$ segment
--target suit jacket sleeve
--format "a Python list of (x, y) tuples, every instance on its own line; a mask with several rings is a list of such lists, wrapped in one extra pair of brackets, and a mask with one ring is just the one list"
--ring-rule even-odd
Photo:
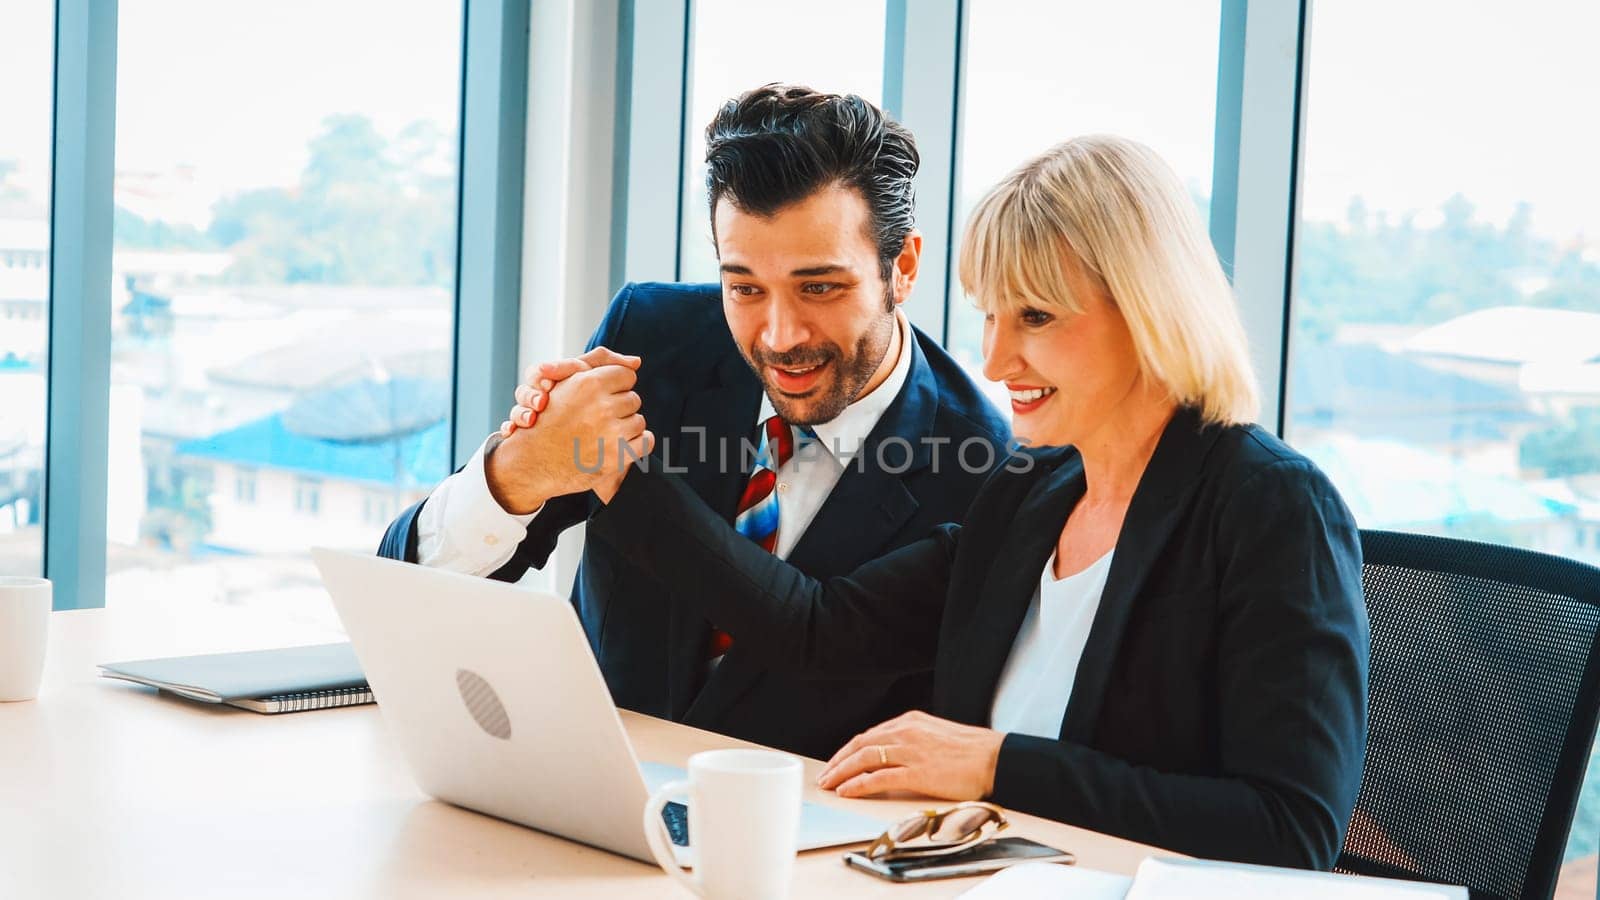
[(1362, 590), (1359, 535), (1351, 516), (1322, 474), (1303, 460), (1277, 462), (1254, 475), (1237, 490), (1218, 519), (1215, 547), (1219, 566), (1217, 688), (1222, 716), (1215, 726), (1222, 771), (1220, 777), (1173, 774), (1131, 764), (1081, 744), (1014, 734), (1006, 736), (997, 766), (993, 799), (1005, 805), (1203, 857), (1326, 870), (1334, 864), (1359, 783), (1364, 759), (1368, 630)]
[(818, 581), (766, 551), (730, 527), (675, 476), (660, 471), (659, 459), (651, 458), (652, 465), (631, 470), (614, 499), (591, 520), (587, 539), (605, 542), (686, 600), (700, 604), (707, 617), (773, 669), (802, 670), (838, 675), (894, 674), (926, 670), (933, 664), (941, 616), (960, 526), (941, 525), (932, 535), (861, 566), (847, 576)]
[[(511, 558), (499, 569), (489, 575), (493, 579), (510, 582), (518, 581), (531, 568), (542, 569), (557, 545), (560, 534), (570, 527), (586, 520), (599, 505), (594, 493), (587, 492), (552, 497), (529, 524), (526, 535)], [(415, 563), (418, 558), (417, 518), (425, 500), (406, 509), (389, 525), (378, 549), (379, 556)], [(617, 349), (624, 344), (623, 326), (632, 295), (633, 285), (625, 286), (612, 301), (605, 318), (590, 339), (586, 351), (602, 345)]]

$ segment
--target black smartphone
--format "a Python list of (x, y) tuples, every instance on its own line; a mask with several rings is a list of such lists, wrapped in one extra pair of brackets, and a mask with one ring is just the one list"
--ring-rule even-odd
[(960, 877), (991, 872), (1024, 862), (1049, 862), (1070, 864), (1076, 861), (1074, 855), (1025, 838), (1007, 837), (989, 841), (967, 850), (945, 856), (915, 857), (900, 859), (871, 859), (858, 852), (845, 853), (844, 860), (847, 865), (891, 881), (904, 882)]

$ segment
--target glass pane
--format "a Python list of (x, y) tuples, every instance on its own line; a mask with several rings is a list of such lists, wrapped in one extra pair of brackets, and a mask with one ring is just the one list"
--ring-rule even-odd
[[(1016, 165), (1058, 143), (1084, 134), (1109, 133), (1145, 142), (1165, 158), (1186, 182), (1205, 216), (1211, 187), (1220, 0), (1137, 0), (1117, 4), (1072, 0), (988, 0), (971, 6), (968, 15), (955, 232), (957, 248), (967, 215), (986, 191)], [(949, 348), (982, 385), (990, 384), (975, 372), (981, 364), (981, 318), (963, 295), (953, 268), (950, 285)]]
[(0, 158), (0, 575), (42, 576), (43, 544), (41, 508), (46, 419), (46, 379), (48, 267), (54, 25), (54, 3), (44, 0), (7, 4), (0, 12)]
[(854, 93), (873, 103), (881, 103), (885, 30), (885, 0), (813, 0), (799, 16), (792, 4), (741, 0), (694, 0), (690, 100), (686, 126), (687, 158), (680, 267), (683, 281), (719, 281), (706, 200), (704, 129), (723, 102), (745, 91), (772, 82), (800, 84), (831, 93)]
[[(1288, 437), (1332, 476), (1363, 527), (1428, 532), (1531, 548), (1600, 563), (1600, 182), (1592, 172), (1600, 151), (1600, 129), (1588, 114), (1600, 71), (1591, 43), (1600, 29), (1600, 6), (1537, 0), (1510, 9), (1435, 2), (1395, 4), (1372, 0), (1314, 4), (1289, 374)], [(1600, 828), (1600, 766), (1592, 766), (1567, 858), (1593, 857)], [(1595, 892), (1590, 858), (1586, 894)]]
[(331, 614), (306, 551), (313, 544), (373, 551), (390, 517), (448, 474), (456, 172), (462, 4), (457, 0), (413, 3), (399, 16), (386, 0), (291, 0), (265, 5), (194, 0), (123, 0), (119, 11), (108, 537), (108, 606), (157, 596), (200, 604), (267, 605), (330, 625)]

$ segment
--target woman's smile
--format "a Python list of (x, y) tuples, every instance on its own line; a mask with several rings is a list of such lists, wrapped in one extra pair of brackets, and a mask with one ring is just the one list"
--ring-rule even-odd
[(1026, 415), (1035, 412), (1048, 403), (1058, 390), (1053, 387), (1042, 387), (1007, 383), (1013, 413), (1018, 416)]

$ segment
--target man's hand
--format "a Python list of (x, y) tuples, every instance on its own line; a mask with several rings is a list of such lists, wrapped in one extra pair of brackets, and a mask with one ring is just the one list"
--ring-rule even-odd
[(551, 497), (589, 490), (599, 491), (606, 500), (614, 493), (630, 455), (642, 458), (653, 448), (654, 438), (646, 429), (638, 395), (633, 391), (637, 358), (629, 358), (635, 365), (605, 364), (591, 367), (587, 361), (566, 361), (574, 373), (540, 391), (543, 410), (537, 414), (538, 428), (519, 427), (507, 437), (493, 436), (485, 454), (485, 472), (491, 494), (508, 513), (525, 514), (535, 511)]
[(818, 781), (821, 788), (835, 790), (840, 796), (860, 797), (892, 791), (909, 791), (934, 797), (964, 801), (982, 799), (992, 793), (998, 757), (1005, 735), (994, 730), (957, 723), (914, 710), (883, 723), (853, 738), (828, 761)]

